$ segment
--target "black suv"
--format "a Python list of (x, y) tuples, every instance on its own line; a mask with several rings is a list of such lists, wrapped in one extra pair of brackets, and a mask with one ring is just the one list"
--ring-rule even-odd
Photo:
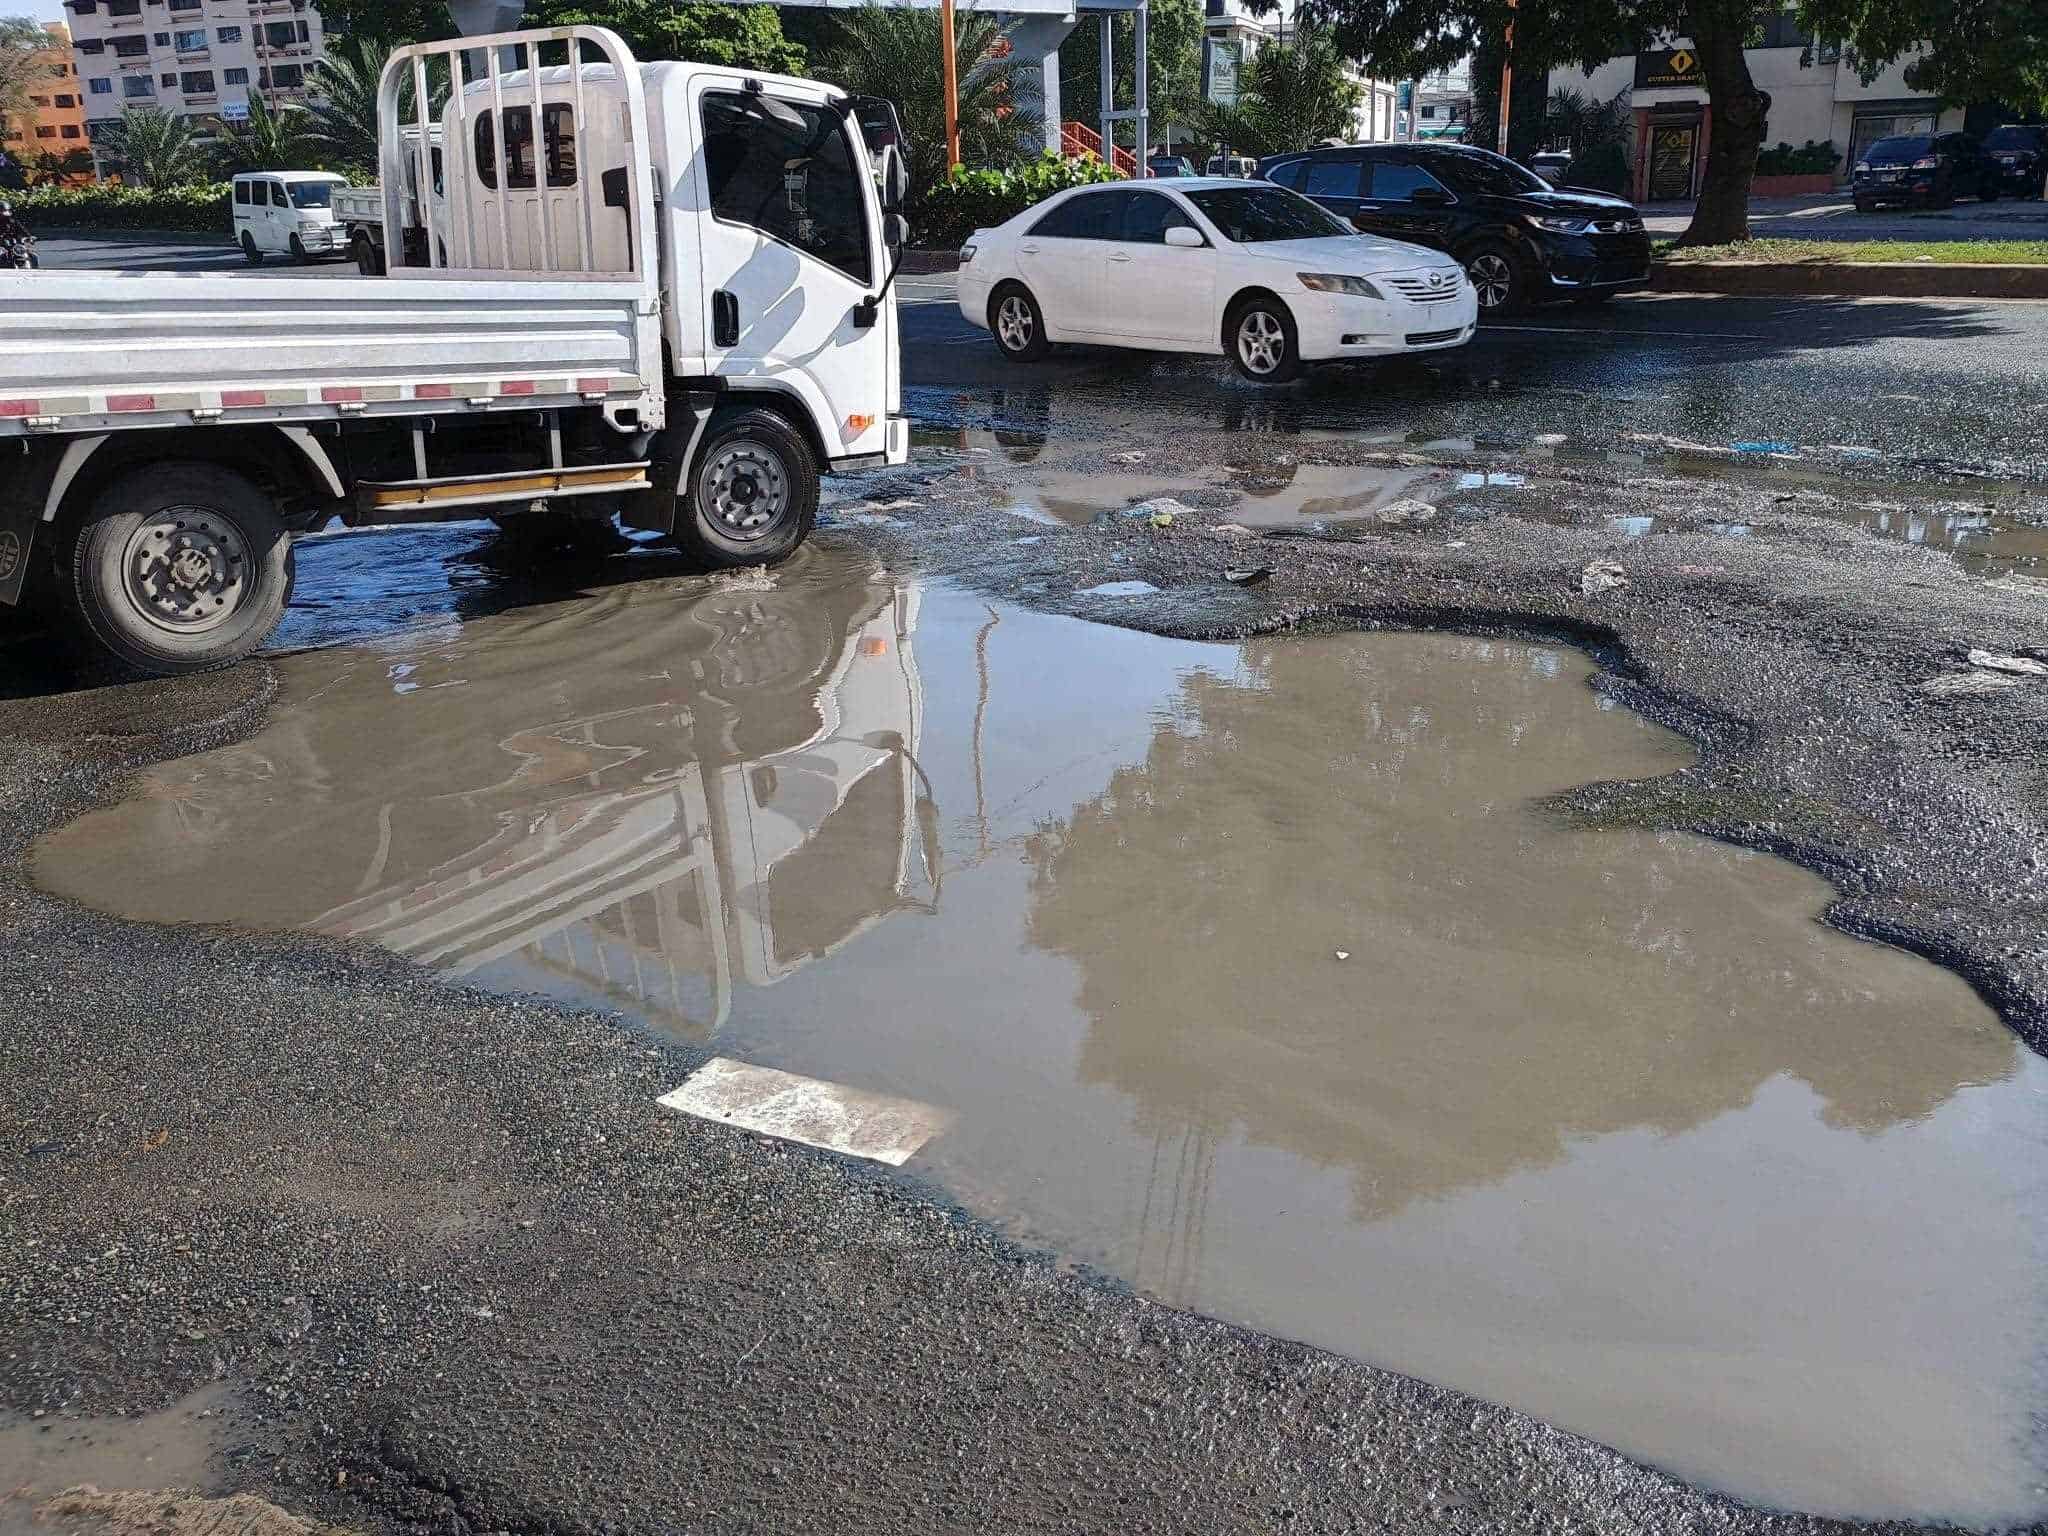
[(1897, 136), (1875, 141), (1855, 163), (1852, 174), (1852, 194), (1857, 210), (1867, 212), (1886, 203), (1945, 207), (1958, 196), (1974, 195), (1989, 203), (1999, 196), (1998, 166), (1985, 155), (1976, 140), (1961, 132)]
[(2048, 197), (2048, 132), (2048, 128), (2032, 125), (2004, 125), (1993, 130), (1984, 140), (1983, 149), (1992, 162), (2000, 191), (2006, 195), (2025, 198)]
[(1451, 145), (1390, 144), (1335, 147), (1272, 157), (1261, 163), (1260, 174), (1315, 200), (1360, 230), (1446, 251), (1463, 262), (1479, 296), (1482, 316), (1508, 315), (1530, 303), (1559, 299), (1596, 303), (1649, 282), (1650, 242), (1636, 208), (1625, 201), (1597, 191), (1554, 188), (1535, 173), (1490, 151)]

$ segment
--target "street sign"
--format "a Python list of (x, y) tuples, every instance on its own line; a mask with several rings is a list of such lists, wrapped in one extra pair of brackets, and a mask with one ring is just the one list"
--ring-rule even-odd
[(1688, 47), (1681, 46), (1641, 52), (1636, 55), (1635, 88), (1642, 89), (1681, 87), (1705, 87), (1704, 69), (1694, 51)]
[(249, 118), (249, 107), (246, 100), (240, 101), (228, 101), (221, 104), (219, 115), (223, 122), (243, 122)]
[(1235, 106), (1238, 94), (1238, 77), (1240, 61), (1240, 44), (1224, 39), (1204, 38), (1203, 62), (1204, 96), (1211, 102), (1224, 107)]

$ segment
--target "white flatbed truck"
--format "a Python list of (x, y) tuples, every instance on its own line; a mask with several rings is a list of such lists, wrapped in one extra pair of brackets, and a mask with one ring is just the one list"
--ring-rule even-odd
[[(810, 533), (822, 473), (905, 461), (894, 272), (904, 237), (902, 156), (892, 145), (870, 152), (853, 103), (825, 84), (680, 63), (638, 63), (613, 32), (576, 26), (400, 48), (384, 70), (380, 128), (385, 228), (407, 230), (382, 277), (0, 272), (0, 613), (43, 588), (76, 638), (127, 668), (166, 675), (233, 661), (261, 645), (290, 599), (293, 535), (327, 525), (433, 521), (488, 513), (505, 521), (603, 515), (665, 534), (709, 567), (775, 563)], [(437, 166), (414, 164), (431, 143)]]

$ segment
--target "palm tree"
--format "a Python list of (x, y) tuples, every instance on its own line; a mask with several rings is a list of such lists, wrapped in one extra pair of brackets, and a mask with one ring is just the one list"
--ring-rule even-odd
[(1622, 144), (1626, 138), (1629, 108), (1629, 92), (1623, 91), (1605, 103), (1564, 86), (1551, 91), (1545, 106), (1543, 134), (1546, 145), (1565, 147), (1578, 154), (1605, 144)]
[(1255, 157), (1308, 148), (1326, 139), (1349, 140), (1362, 93), (1346, 74), (1343, 59), (1324, 29), (1302, 20), (1290, 37), (1263, 44), (1241, 70), (1237, 103), (1231, 108), (1203, 102), (1190, 114), (1197, 133), (1220, 147)]
[(118, 170), (125, 181), (144, 186), (167, 186), (203, 181), (206, 176), (206, 157), (193, 121), (156, 107), (128, 107), (99, 141), (102, 158)]
[[(936, 9), (887, 8), (870, 4), (856, 10), (829, 12), (830, 37), (815, 67), (816, 75), (854, 94), (885, 97), (897, 103), (908, 144), (912, 217), (923, 198), (947, 173), (940, 20)], [(961, 9), (955, 17), (955, 60), (962, 159), (970, 165), (1005, 166), (1035, 154), (1044, 144), (1039, 118), (1021, 98), (1021, 64), (1009, 57), (1008, 30), (995, 16)]]
[[(374, 175), (378, 165), (379, 124), (378, 107), (382, 57), (364, 38), (353, 35), (331, 41), (320, 77), (321, 99), (309, 109), (307, 136), (319, 145), (324, 156), (338, 170)], [(410, 121), (409, 110), (401, 114)]]
[(249, 94), (246, 118), (236, 122), (223, 122), (213, 151), (220, 174), (228, 176), (254, 170), (299, 170), (316, 168), (317, 150), (307, 130), (307, 110), (289, 102), (274, 109), (260, 92)]

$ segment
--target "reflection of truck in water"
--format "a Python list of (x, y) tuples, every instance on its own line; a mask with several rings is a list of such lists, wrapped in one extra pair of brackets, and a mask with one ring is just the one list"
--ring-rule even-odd
[(108, 905), (366, 938), (447, 973), (621, 1010), (699, 1037), (723, 1021), (737, 984), (770, 985), (900, 910), (930, 910), (939, 878), (934, 811), (918, 760), (924, 705), (913, 648), (919, 593), (852, 561), (842, 570), (787, 591), (713, 590), (687, 600), (634, 593), (597, 613), (530, 622), (512, 614), (470, 625), (445, 649), (306, 682), (313, 710), (288, 702), (252, 741), (171, 766), (186, 778), (60, 831), (65, 889)]

